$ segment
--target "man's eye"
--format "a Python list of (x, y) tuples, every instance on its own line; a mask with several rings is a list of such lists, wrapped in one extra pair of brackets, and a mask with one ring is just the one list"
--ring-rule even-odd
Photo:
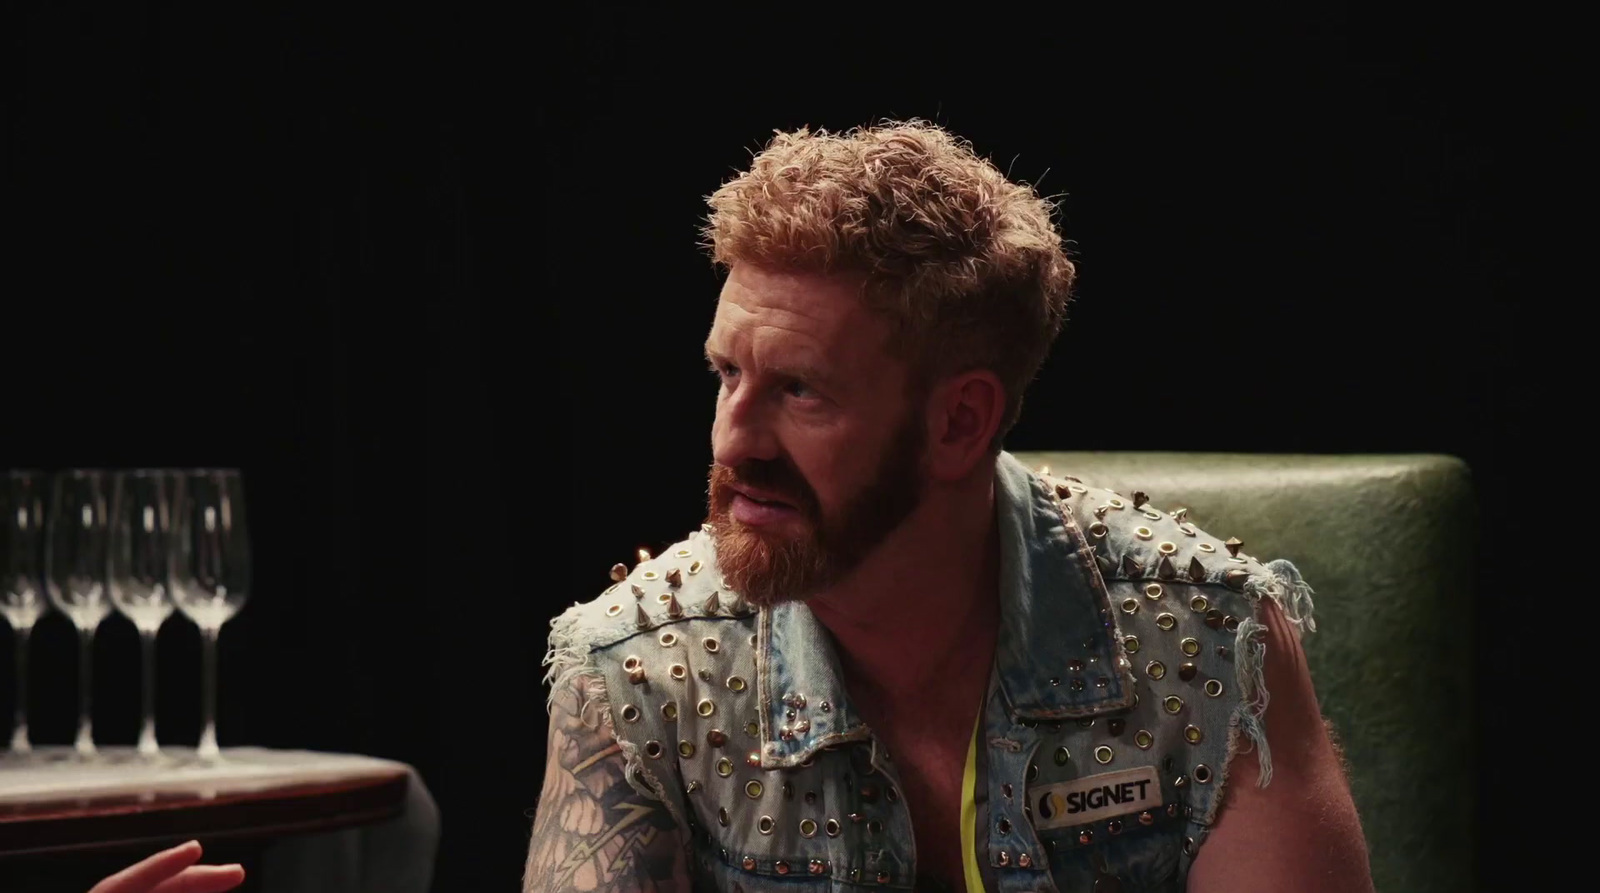
[(802, 382), (795, 381), (789, 383), (786, 388), (787, 392), (798, 398), (804, 398), (816, 396), (816, 392)]

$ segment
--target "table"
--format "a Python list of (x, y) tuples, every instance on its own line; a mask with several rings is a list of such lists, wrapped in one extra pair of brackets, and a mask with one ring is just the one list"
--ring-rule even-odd
[(427, 890), (438, 831), (437, 811), (420, 779), (407, 764), (365, 756), (257, 748), (226, 748), (221, 763), (198, 762), (192, 748), (164, 748), (161, 763), (142, 760), (129, 748), (103, 748), (101, 759), (85, 764), (67, 747), (40, 748), (29, 761), (0, 760), (0, 890), (87, 890), (94, 880), (165, 847), (196, 838), (206, 847), (205, 863), (236, 861), (246, 864), (249, 891), (308, 891)]

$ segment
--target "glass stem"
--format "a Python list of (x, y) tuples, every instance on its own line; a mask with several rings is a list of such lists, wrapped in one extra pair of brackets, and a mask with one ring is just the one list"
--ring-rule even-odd
[(92, 726), (92, 668), (93, 648), (95, 629), (79, 628), (80, 643), (79, 694), (79, 722), (75, 749), (82, 756), (89, 757), (95, 754)]
[(219, 627), (201, 627), (203, 657), (202, 676), (202, 715), (203, 729), (196, 755), (202, 759), (215, 760), (220, 756), (215, 727), (217, 658), (217, 642)]
[(10, 745), (11, 752), (25, 754), (31, 752), (31, 744), (28, 727), (28, 685), (27, 681), (28, 667), (28, 648), (32, 626), (15, 628), (15, 663), (16, 695), (13, 732)]
[(142, 721), (137, 750), (140, 755), (148, 757), (155, 756), (159, 751), (155, 730), (154, 704), (155, 696), (155, 676), (156, 632), (152, 630), (141, 630), (141, 689)]

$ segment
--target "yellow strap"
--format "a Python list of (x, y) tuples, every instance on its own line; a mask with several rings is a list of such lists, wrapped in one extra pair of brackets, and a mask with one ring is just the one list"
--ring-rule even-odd
[(984, 711), (980, 706), (966, 758), (963, 775), (960, 825), (966, 893), (984, 893), (984, 887), (976, 854), (976, 833), (977, 811), (975, 799), (977, 744)]

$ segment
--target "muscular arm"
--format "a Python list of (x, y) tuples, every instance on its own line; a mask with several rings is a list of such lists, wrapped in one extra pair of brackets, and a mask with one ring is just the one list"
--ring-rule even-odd
[(534, 821), (523, 885), (524, 893), (565, 893), (572, 890), (600, 893), (691, 893), (683, 853), (673, 820), (660, 803), (640, 795), (624, 778), (624, 761), (603, 711), (588, 702), (580, 680), (575, 688), (556, 692), (551, 710), (545, 778)]
[(1259, 763), (1254, 749), (1233, 756), (1216, 825), (1191, 867), (1188, 884), (1190, 893), (1263, 893), (1292, 890), (1302, 893), (1370, 893), (1373, 889), (1366, 845), (1341, 762), (1322, 719), (1302, 647), (1292, 626), (1274, 602), (1262, 601), (1262, 620), (1267, 627), (1263, 675), (1270, 702), (1263, 718), (1274, 772), (1267, 788), (1258, 787)]

